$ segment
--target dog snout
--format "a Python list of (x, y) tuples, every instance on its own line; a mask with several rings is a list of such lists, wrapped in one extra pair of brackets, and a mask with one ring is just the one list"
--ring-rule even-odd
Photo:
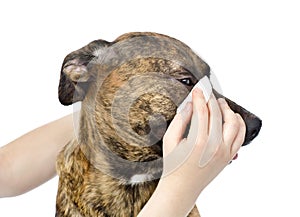
[(262, 123), (261, 119), (260, 119), (254, 115), (252, 115), (254, 116), (249, 118), (249, 117), (244, 120), (246, 125), (246, 131), (245, 140), (243, 144), (242, 145), (244, 146), (248, 144), (259, 134), (262, 124)]
[(217, 98), (225, 98), (226, 101), (231, 109), (235, 112), (240, 114), (244, 121), (246, 126), (246, 133), (244, 143), (241, 145), (243, 146), (248, 145), (259, 133), (262, 126), (262, 120), (254, 114), (250, 112), (241, 106), (229, 99), (225, 97), (219, 93), (215, 90), (213, 90), (214, 94), (216, 97)]

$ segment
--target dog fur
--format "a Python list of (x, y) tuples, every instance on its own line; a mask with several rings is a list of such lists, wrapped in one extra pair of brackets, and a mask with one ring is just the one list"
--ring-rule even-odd
[[(177, 106), (187, 95), (197, 81), (205, 75), (210, 76), (210, 67), (187, 46), (174, 38), (155, 33), (129, 33), (119, 37), (113, 43), (102, 40), (94, 41), (82, 48), (69, 54), (63, 62), (59, 87), (59, 99), (62, 104), (69, 105), (81, 100), (78, 132), (76, 138), (69, 142), (58, 156), (57, 163), (57, 170), (59, 177), (59, 183), (56, 207), (56, 217), (132, 217), (137, 215), (150, 198), (155, 189), (162, 171), (162, 138), (167, 127), (175, 115)], [(244, 145), (248, 144), (258, 133), (262, 122), (253, 114), (226, 98), (231, 108), (243, 117), (248, 127)], [(200, 216), (195, 206), (188, 216), (193, 217)], [(219, 93), (214, 90), (214, 94), (218, 97), (222, 97)]]

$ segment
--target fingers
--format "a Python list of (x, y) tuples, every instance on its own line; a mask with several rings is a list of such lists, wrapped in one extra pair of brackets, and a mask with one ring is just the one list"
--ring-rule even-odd
[[(192, 97), (193, 105), (193, 113), (192, 117), (190, 130), (187, 139), (187, 144), (195, 144), (206, 143), (208, 136), (208, 123), (209, 113), (204, 96), (201, 90), (197, 88), (193, 91)], [(201, 141), (206, 141), (204, 142)]]
[(193, 92), (193, 103), (188, 103), (184, 109), (176, 115), (167, 130), (163, 139), (164, 146), (163, 147), (165, 156), (172, 152), (179, 143), (181, 143), (187, 126), (191, 120), (191, 126), (185, 144), (196, 145), (200, 150), (204, 151), (202, 158), (206, 161), (211, 158), (218, 149), (219, 146), (222, 142), (230, 154), (229, 157), (233, 158), (241, 146), (245, 138), (246, 127), (244, 122), (240, 115), (233, 112), (224, 99), (215, 99), (214, 95), (212, 95), (207, 105), (203, 94), (200, 89), (195, 89)]
[(237, 135), (232, 145), (231, 151), (232, 155), (232, 157), (237, 153), (244, 141), (246, 132), (246, 126), (244, 121), (240, 115), (239, 114), (235, 114), (237, 115), (240, 127)]
[(223, 139), (225, 146), (230, 147), (231, 147), (230, 151), (231, 159), (235, 155), (241, 146), (244, 140), (246, 129), (245, 123), (239, 114), (233, 112), (228, 105), (224, 99), (218, 99), (222, 114), (224, 123), (223, 126)]
[(213, 143), (219, 144), (222, 140), (222, 125), (223, 127), (222, 118), (222, 114), (218, 103), (214, 95), (213, 94), (210, 98), (209, 102), (208, 100), (209, 114), (209, 144), (215, 144)]
[(174, 118), (170, 124), (164, 136), (163, 141), (164, 146), (163, 147), (164, 151), (164, 155), (168, 155), (181, 141), (184, 134), (187, 126), (191, 120), (193, 107), (192, 109), (192, 103), (188, 103), (185, 107), (180, 113), (176, 114)]
[(209, 127), (208, 140), (206, 144), (207, 145), (200, 147), (203, 149), (202, 154), (200, 158), (199, 165), (200, 167), (204, 167), (213, 157), (218, 150), (220, 145), (222, 145), (222, 115), (217, 101), (214, 95), (211, 95), (211, 96), (208, 102), (209, 112)]

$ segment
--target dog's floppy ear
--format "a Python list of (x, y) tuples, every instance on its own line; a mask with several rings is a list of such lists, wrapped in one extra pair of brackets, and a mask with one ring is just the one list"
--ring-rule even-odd
[(73, 52), (66, 56), (62, 65), (59, 86), (59, 101), (64, 105), (69, 105), (74, 103), (78, 101), (82, 101), (84, 98), (89, 85), (88, 85), (91, 81), (92, 77), (89, 72), (87, 67), (90, 62), (99, 55), (104, 53), (100, 51), (109, 45), (109, 42), (102, 40), (97, 40), (90, 43), (86, 46), (78, 50)]

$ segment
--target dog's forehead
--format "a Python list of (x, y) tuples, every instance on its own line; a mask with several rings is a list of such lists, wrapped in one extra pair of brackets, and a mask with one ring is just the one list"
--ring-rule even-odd
[(192, 49), (180, 41), (176, 39), (167, 36), (154, 33), (132, 33), (121, 36), (113, 42), (108, 46), (94, 51), (94, 55), (98, 58), (94, 62), (106, 67), (106, 69), (109, 68), (110, 70), (130, 61), (137, 59), (144, 58), (149, 58), (162, 59), (174, 62), (189, 71), (198, 79), (202, 78), (204, 75), (208, 75), (210, 70), (208, 65), (198, 56), (194, 53)]

